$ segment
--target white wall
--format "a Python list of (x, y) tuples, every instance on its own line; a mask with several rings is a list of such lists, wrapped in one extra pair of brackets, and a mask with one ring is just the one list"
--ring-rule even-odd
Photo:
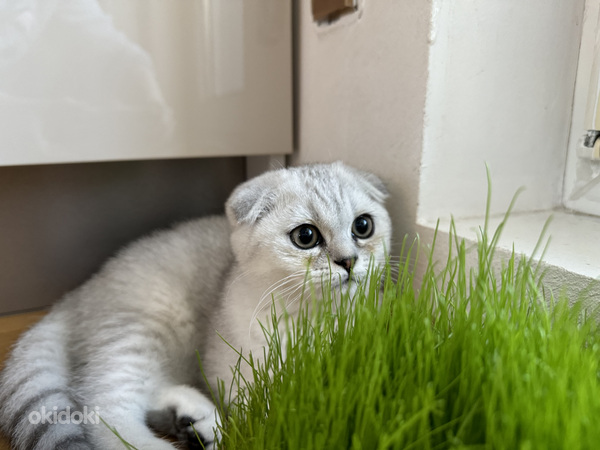
[(432, 40), (429, 57), (429, 72), (418, 214), (420, 223), (431, 223), (441, 216), (469, 217), (483, 214), (485, 206), (486, 173), (485, 164), (489, 165), (492, 177), (494, 202), (492, 212), (504, 212), (517, 188), (526, 187), (517, 204), (517, 211), (549, 209), (560, 205), (564, 169), (583, 13), (583, 0), (463, 0), (457, 1), (435, 0), (432, 24)]

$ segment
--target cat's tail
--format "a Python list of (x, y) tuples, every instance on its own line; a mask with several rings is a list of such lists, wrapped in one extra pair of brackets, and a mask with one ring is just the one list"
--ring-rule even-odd
[(53, 310), (19, 339), (0, 376), (0, 430), (11, 439), (12, 448), (19, 450), (72, 449), (92, 449), (86, 441), (83, 425), (86, 418), (80, 409), (69, 387), (69, 365), (67, 349), (67, 338), (68, 328), (64, 311)]

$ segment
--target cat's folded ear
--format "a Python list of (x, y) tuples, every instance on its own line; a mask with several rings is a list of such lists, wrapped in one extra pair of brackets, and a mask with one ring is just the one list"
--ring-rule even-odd
[(389, 192), (383, 182), (378, 176), (366, 171), (347, 166), (345, 167), (354, 173), (365, 191), (372, 199), (382, 204), (389, 196)]
[(257, 177), (243, 183), (236, 188), (230, 196), (225, 205), (226, 214), (230, 222), (233, 226), (245, 224), (248, 225), (254, 223), (269, 212), (274, 207), (276, 200), (275, 193), (278, 185), (279, 171), (275, 171), (265, 173)]

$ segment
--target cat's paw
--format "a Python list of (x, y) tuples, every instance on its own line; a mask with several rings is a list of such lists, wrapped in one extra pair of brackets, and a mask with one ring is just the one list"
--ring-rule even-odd
[(207, 417), (199, 420), (194, 420), (194, 418), (189, 416), (182, 416), (177, 419), (178, 439), (183, 442), (187, 442), (190, 449), (204, 449), (209, 450), (214, 449), (215, 441), (216, 440), (215, 431), (217, 427), (216, 419)]
[(182, 442), (186, 442), (190, 449), (213, 449), (218, 437), (218, 413), (213, 403), (197, 390), (188, 386), (172, 386), (163, 390), (159, 396), (156, 409), (147, 412), (146, 421), (149, 427), (159, 433), (173, 436)]

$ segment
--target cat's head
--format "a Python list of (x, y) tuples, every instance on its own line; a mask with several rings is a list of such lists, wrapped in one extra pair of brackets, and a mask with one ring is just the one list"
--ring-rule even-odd
[(226, 203), (226, 212), (232, 227), (232, 244), (234, 253), (242, 271), (248, 270), (272, 284), (281, 279), (281, 284), (273, 287), (275, 293), (289, 291), (308, 274), (317, 285), (323, 279), (331, 279), (334, 285), (353, 285), (354, 280), (362, 279), (367, 273), (371, 259), (377, 264), (384, 263), (391, 236), (391, 221), (383, 203), (389, 194), (379, 178), (372, 174), (355, 169), (338, 162), (331, 164), (317, 164), (268, 172), (244, 183), (237, 188)]

